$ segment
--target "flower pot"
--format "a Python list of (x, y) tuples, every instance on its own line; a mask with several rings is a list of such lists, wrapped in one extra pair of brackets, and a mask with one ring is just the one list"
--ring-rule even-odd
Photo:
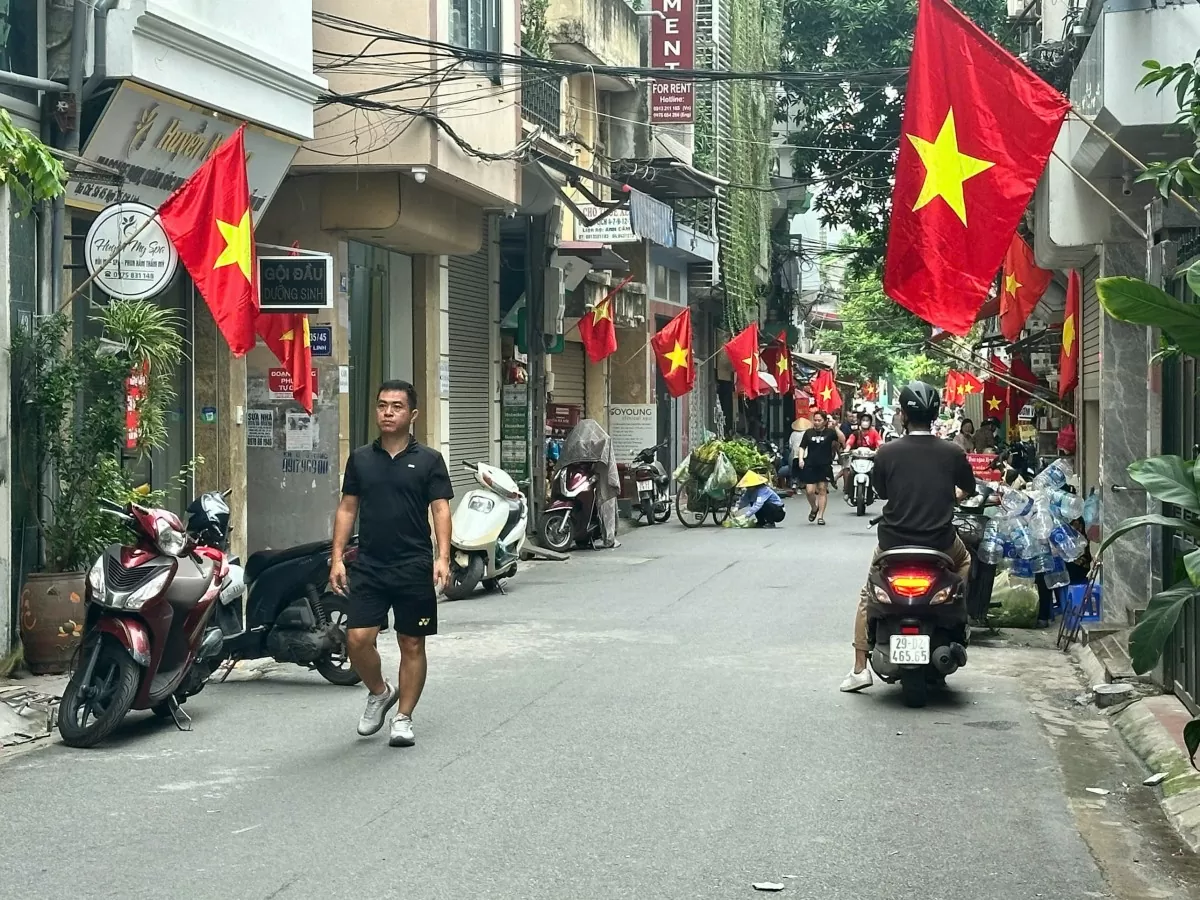
[(19, 616), (20, 636), (23, 644), (25, 661), (32, 673), (40, 675), (65, 673), (82, 637), (85, 617), (84, 606), (85, 576), (82, 572), (66, 573), (36, 573), (30, 575), (22, 589)]

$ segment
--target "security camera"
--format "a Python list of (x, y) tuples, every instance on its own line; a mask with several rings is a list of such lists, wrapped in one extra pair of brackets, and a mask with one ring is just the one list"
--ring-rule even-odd
[(414, 167), (411, 171), (411, 175), (418, 184), (422, 184), (426, 181), (427, 173), (427, 169), (423, 167)]
[(1122, 181), (1122, 194), (1125, 196), (1129, 196), (1133, 194), (1133, 175), (1127, 171), (1123, 174)]
[(506, 214), (507, 218), (512, 219), (516, 217), (518, 211), (516, 206), (509, 206), (506, 210)]

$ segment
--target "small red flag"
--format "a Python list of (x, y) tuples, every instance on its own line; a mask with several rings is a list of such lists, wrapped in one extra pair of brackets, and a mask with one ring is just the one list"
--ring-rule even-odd
[(690, 308), (686, 308), (669, 322), (651, 338), (651, 344), (669, 394), (673, 397), (679, 397), (691, 391), (694, 385), (696, 375), (692, 347), (692, 332)]
[(1003, 264), (1000, 300), (1000, 318), (1001, 332), (1009, 342), (1017, 341), (1028, 317), (1044, 293), (1047, 286), (1053, 277), (1053, 273), (1037, 266), (1033, 252), (1020, 235), (1014, 234)]
[(729, 359), (734, 373), (736, 387), (739, 392), (751, 398), (759, 396), (762, 384), (758, 374), (760, 358), (759, 347), (759, 329), (757, 323), (753, 323), (724, 344), (724, 351)]
[(256, 322), (256, 330), (291, 377), (293, 388), (293, 396), (308, 413), (312, 414), (315, 386), (312, 381), (312, 368), (310, 336), (307, 314), (269, 313), (259, 315)]
[(793, 387), (793, 382), (790, 364), (790, 350), (787, 344), (787, 330), (781, 330), (772, 343), (762, 351), (762, 359), (768, 373), (776, 379), (776, 391), (782, 395), (790, 394)]
[(919, 0), (914, 47), (910, 65), (895, 178), (883, 285), (887, 295), (923, 319), (956, 335), (966, 335), (985, 299), (1048, 158), (1070, 103), (945, 0)]
[(984, 382), (983, 397), (983, 419), (995, 418), (1002, 422), (1006, 421), (1006, 416), (1008, 405), (1008, 388), (992, 378)]
[(877, 400), (878, 396), (878, 390), (876, 385), (873, 381), (869, 381), (862, 384), (861, 391), (863, 399), (868, 402), (873, 402)]
[(1077, 270), (1070, 270), (1069, 275), (1059, 365), (1059, 394), (1060, 398), (1078, 386), (1079, 376), (1078, 366), (1079, 346), (1079, 331), (1078, 324), (1082, 290), (1081, 279)]
[(817, 409), (826, 412), (840, 411), (844, 404), (832, 373), (828, 370), (822, 370), (813, 381), (811, 387)]
[(962, 405), (968, 396), (975, 393), (981, 393), (983, 388), (983, 382), (977, 377), (967, 372), (963, 371), (957, 373), (955, 387), (955, 391), (958, 405)]
[(958, 398), (957, 385), (959, 374), (957, 370), (951, 369), (947, 372), (943, 394), (943, 402), (947, 405), (951, 405), (956, 403)]
[(246, 172), (243, 124), (159, 207), (158, 214), (162, 227), (175, 247), (196, 288), (208, 304), (215, 322), (235, 356), (242, 356), (255, 346), (255, 322), (258, 310), (257, 266), (251, 212), (251, 199)]

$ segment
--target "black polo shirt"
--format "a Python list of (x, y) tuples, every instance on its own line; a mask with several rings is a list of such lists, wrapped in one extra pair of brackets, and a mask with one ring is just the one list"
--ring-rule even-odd
[(423, 446), (413, 436), (404, 450), (394, 457), (384, 450), (380, 440), (353, 450), (347, 462), (342, 489), (343, 494), (359, 497), (358, 523), (360, 554), (367, 562), (390, 566), (405, 566), (419, 563), (432, 566), (432, 546), (428, 510), (433, 501), (453, 499), (453, 490), (444, 459), (437, 450)]

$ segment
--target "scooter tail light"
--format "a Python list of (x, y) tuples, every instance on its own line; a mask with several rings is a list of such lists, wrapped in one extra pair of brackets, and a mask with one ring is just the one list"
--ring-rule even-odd
[(936, 581), (936, 572), (922, 569), (896, 569), (887, 574), (886, 579), (891, 589), (900, 596), (908, 598), (920, 597), (927, 593)]
[(910, 636), (920, 635), (921, 631), (918, 626), (902, 626), (900, 630), (901, 635)]

